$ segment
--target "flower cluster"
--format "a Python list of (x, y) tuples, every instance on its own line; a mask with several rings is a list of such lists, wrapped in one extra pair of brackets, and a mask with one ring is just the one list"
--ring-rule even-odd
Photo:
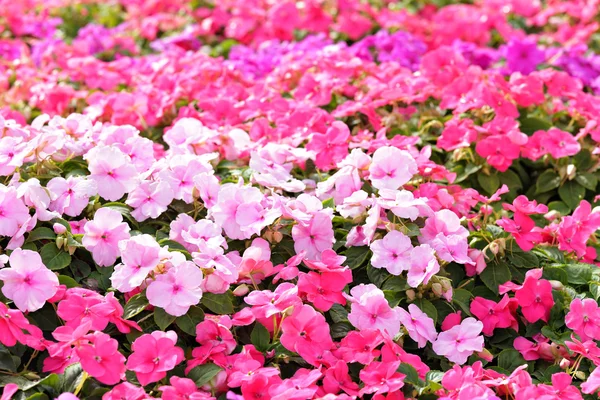
[(598, 1), (479, 0), (475, 2), (369, 1), (235, 1), (119, 1), (27, 0), (0, 6), (0, 256), (0, 399), (290, 399), (459, 400), (592, 399), (600, 391), (600, 196), (596, 196), (600, 174), (600, 65), (597, 54)]

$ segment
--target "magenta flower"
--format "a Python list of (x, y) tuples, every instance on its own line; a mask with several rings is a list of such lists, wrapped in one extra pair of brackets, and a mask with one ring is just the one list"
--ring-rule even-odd
[(194, 263), (186, 261), (170, 269), (166, 274), (158, 275), (155, 280), (149, 284), (146, 294), (150, 304), (162, 308), (171, 315), (176, 316), (184, 315), (188, 311), (190, 306), (198, 304), (202, 296), (202, 289), (200, 288), (203, 278), (202, 271)]
[(4, 283), (2, 289), (2, 293), (8, 298), (12, 300), (21, 311), (35, 311), (43, 307), (46, 301), (55, 295), (58, 289), (59, 284), (57, 276), (44, 265), (39, 254), (29, 250), (16, 249), (11, 254), (9, 258), (10, 268), (5, 268), (0, 270), (0, 278)]
[(457, 325), (446, 331), (439, 333), (437, 340), (433, 344), (433, 349), (437, 355), (445, 356), (450, 361), (459, 364), (464, 364), (469, 356), (474, 352), (479, 352), (483, 350), (484, 342), (483, 336), (479, 336), (483, 328), (483, 323), (474, 319), (469, 317), (462, 321), (460, 325)]
[(600, 309), (597, 302), (592, 299), (582, 299), (576, 298), (571, 302), (569, 311), (566, 316), (565, 321), (567, 327), (573, 330), (583, 341), (592, 340), (600, 340)]
[(97, 185), (98, 194), (103, 198), (110, 201), (116, 201), (135, 188), (138, 174), (135, 167), (131, 162), (130, 158), (115, 146), (103, 146), (93, 148), (84, 157), (88, 162), (88, 168), (90, 172), (89, 179), (95, 181)]
[(348, 155), (348, 140), (350, 136), (350, 131), (347, 125), (340, 121), (334, 121), (324, 134), (320, 133), (315, 133), (309, 143), (306, 145), (306, 149), (316, 153), (315, 165), (321, 170), (327, 171), (335, 167), (337, 163), (343, 160)]
[(298, 289), (301, 294), (319, 310), (324, 312), (329, 310), (335, 304), (345, 305), (346, 300), (342, 294), (344, 287), (352, 281), (345, 279), (345, 274), (338, 272), (324, 272), (320, 274), (312, 271), (306, 274), (301, 274), (298, 281)]
[(552, 294), (552, 287), (549, 281), (544, 279), (540, 279), (532, 274), (526, 277), (522, 287), (516, 291), (515, 296), (521, 308), (523, 315), (528, 322), (533, 323), (541, 319), (547, 323), (550, 316), (550, 311), (554, 304), (554, 300)]
[(581, 389), (583, 393), (588, 394), (592, 394), (596, 392), (600, 389), (600, 368), (595, 368), (586, 381), (581, 385)]
[(515, 316), (518, 305), (516, 298), (510, 298), (506, 294), (499, 303), (480, 297), (475, 297), (470, 304), (470, 311), (475, 316), (483, 323), (483, 334), (487, 336), (491, 336), (496, 328), (511, 328), (516, 331), (518, 331), (518, 323)]
[(392, 393), (397, 391), (404, 386), (404, 381), (405, 375), (398, 372), (397, 371), (401, 361), (396, 361), (394, 362), (371, 362), (368, 366), (361, 370), (359, 375), (361, 380), (365, 385), (360, 391), (359, 395), (362, 396), (369, 393), (384, 393), (388, 392)]
[(302, 303), (298, 295), (298, 289), (293, 283), (281, 283), (276, 288), (274, 292), (267, 290), (255, 290), (248, 294), (244, 299), (246, 303), (253, 306), (251, 309), (256, 318), (270, 318), (274, 315), (281, 313), (286, 309), (292, 306), (300, 306)]
[(417, 164), (412, 156), (407, 152), (394, 147), (386, 147), (378, 148), (373, 155), (372, 165), (369, 168), (371, 182), (372, 186), (378, 189), (397, 189), (409, 181), (418, 171)]
[(575, 137), (568, 132), (563, 131), (557, 128), (550, 128), (540, 140), (540, 144), (544, 150), (552, 155), (556, 159), (564, 157), (576, 155), (581, 150), (581, 146)]
[(331, 349), (333, 343), (329, 331), (329, 326), (326, 321), (324, 316), (316, 311), (311, 307), (307, 305), (303, 305), (295, 308), (293, 314), (285, 319), (281, 325), (282, 335), (280, 339), (281, 344), (287, 349), (297, 353), (303, 357), (313, 357)]
[(84, 227), (84, 236), (81, 242), (87, 250), (91, 252), (94, 260), (99, 266), (109, 266), (115, 263), (120, 254), (118, 244), (121, 240), (130, 239), (130, 229), (126, 222), (124, 224), (122, 215), (117, 211), (110, 208), (100, 208), (95, 214), (93, 220), (86, 223)]
[(129, 357), (126, 364), (128, 370), (135, 371), (138, 381), (144, 386), (159, 381), (167, 375), (165, 374), (184, 360), (184, 351), (179, 347), (175, 346), (177, 341), (177, 334), (173, 331), (162, 332), (160, 331), (155, 331), (150, 334), (145, 334), (136, 339), (132, 344), (132, 353)]
[(410, 304), (408, 307), (408, 312), (401, 308), (396, 308), (398, 317), (412, 339), (417, 343), (419, 348), (425, 347), (428, 341), (433, 343), (437, 336), (437, 334), (434, 321), (426, 314), (419, 309), (419, 307), (414, 304)]
[(413, 248), (410, 238), (399, 231), (391, 231), (385, 235), (383, 239), (376, 240), (371, 243), (370, 247), (373, 252), (371, 263), (374, 268), (385, 268), (391, 275), (399, 275), (404, 271), (409, 270), (410, 260), (410, 255)]
[(83, 344), (76, 348), (77, 355), (79, 356), (81, 365), (84, 371), (102, 383), (108, 385), (113, 385), (119, 382), (124, 378), (125, 370), (125, 358), (118, 350), (119, 342), (105, 333), (97, 332), (95, 334), (86, 336), (90, 339), (91, 344)]

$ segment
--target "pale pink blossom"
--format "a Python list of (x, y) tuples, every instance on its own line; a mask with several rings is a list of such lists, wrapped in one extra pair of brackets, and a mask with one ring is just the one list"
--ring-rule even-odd
[(102, 146), (93, 148), (84, 157), (88, 162), (88, 169), (90, 173), (89, 179), (95, 181), (97, 185), (98, 194), (103, 198), (110, 201), (114, 201), (118, 200), (136, 187), (137, 171), (130, 158), (115, 146)]
[(373, 155), (372, 163), (369, 169), (370, 174), (369, 178), (373, 187), (380, 189), (397, 189), (409, 181), (418, 171), (417, 164), (412, 156), (406, 151), (393, 147), (387, 146), (377, 149)]
[(433, 349), (436, 354), (444, 356), (450, 361), (460, 364), (464, 364), (473, 352), (479, 352), (483, 350), (484, 342), (484, 338), (480, 335), (483, 328), (483, 323), (470, 317), (464, 320), (459, 324), (446, 331), (439, 333), (437, 340), (433, 344)]
[(175, 316), (181, 316), (188, 312), (190, 306), (198, 304), (202, 296), (202, 289), (200, 288), (203, 278), (202, 272), (194, 263), (186, 261), (172, 268), (166, 273), (157, 276), (155, 281), (151, 282), (148, 286), (146, 294), (150, 304), (162, 308), (169, 314)]
[(99, 266), (109, 266), (113, 264), (121, 254), (118, 245), (121, 240), (129, 239), (130, 235), (130, 229), (127, 223), (124, 223), (122, 215), (116, 210), (109, 208), (100, 208), (95, 214), (93, 220), (86, 223), (84, 227), (84, 236), (81, 242), (87, 250), (91, 252), (94, 260)]

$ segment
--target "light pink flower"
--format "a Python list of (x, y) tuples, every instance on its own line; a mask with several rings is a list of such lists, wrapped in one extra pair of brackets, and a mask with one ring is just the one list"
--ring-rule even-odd
[(470, 317), (462, 321), (460, 325), (457, 325), (446, 331), (439, 333), (437, 340), (433, 344), (433, 349), (436, 354), (444, 356), (450, 361), (460, 364), (464, 364), (473, 352), (479, 352), (483, 350), (484, 342), (484, 338), (480, 334), (483, 328), (483, 323)]
[(425, 347), (425, 346), (428, 341), (433, 343), (437, 336), (437, 334), (434, 321), (426, 314), (419, 309), (419, 307), (414, 304), (410, 304), (408, 307), (408, 312), (401, 308), (397, 308), (398, 317), (408, 332), (409, 336), (417, 343), (419, 348)]
[(417, 165), (413, 157), (407, 152), (394, 147), (381, 147), (374, 152), (372, 162), (369, 168), (371, 182), (372, 186), (378, 189), (397, 189), (409, 181), (418, 171)]
[(137, 171), (130, 158), (115, 146), (102, 146), (93, 148), (84, 157), (88, 162), (88, 169), (90, 173), (89, 179), (95, 181), (97, 185), (98, 194), (103, 198), (110, 201), (115, 201), (120, 199), (125, 194), (134, 189), (136, 185)]
[(115, 263), (120, 254), (118, 243), (122, 240), (129, 239), (130, 235), (129, 233), (130, 229), (127, 223), (124, 223), (122, 215), (117, 211), (110, 208), (100, 208), (95, 214), (93, 220), (86, 223), (84, 227), (84, 235), (82, 243), (87, 250), (91, 252), (94, 260), (99, 266), (109, 266)]
[(166, 274), (158, 275), (155, 281), (151, 282), (148, 286), (146, 294), (150, 304), (162, 308), (171, 315), (176, 316), (184, 315), (188, 311), (190, 306), (198, 304), (202, 296), (201, 286), (203, 278), (202, 272), (194, 263), (186, 261), (170, 269)]
[(2, 289), (2, 293), (8, 298), (12, 300), (21, 311), (35, 311), (43, 307), (46, 301), (53, 296), (57, 292), (59, 283), (57, 276), (44, 265), (39, 254), (29, 250), (16, 249), (11, 254), (9, 258), (10, 268), (5, 268), (0, 271), (0, 278), (4, 283)]
[(22, 200), (17, 197), (17, 190), (13, 187), (7, 187), (1, 184), (0, 185), (0, 236), (14, 236), (30, 217), (29, 210), (25, 205)]
[(78, 216), (88, 204), (89, 198), (97, 193), (97, 186), (95, 181), (83, 177), (71, 176), (66, 179), (59, 177), (53, 178), (47, 183), (47, 188), (57, 196), (50, 202), (49, 210), (61, 213), (74, 217)]
[(373, 241), (370, 247), (373, 253), (371, 261), (372, 266), (376, 268), (383, 268), (393, 275), (400, 275), (403, 271), (407, 271), (411, 263), (410, 255), (413, 248), (409, 237), (398, 231), (391, 231), (382, 239)]
[(129, 292), (141, 285), (144, 280), (147, 276), (160, 262), (160, 254), (161, 249), (159, 245), (153, 237), (144, 233), (119, 242), (119, 248), (121, 255), (121, 264), (116, 265), (113, 273), (110, 279), (113, 287), (118, 290), (125, 293)]
[(144, 181), (130, 191), (127, 199), (125, 203), (135, 209), (130, 213), (136, 220), (141, 222), (149, 218), (156, 218), (166, 211), (169, 205), (173, 200), (173, 192), (170, 185), (163, 181)]
[(427, 244), (423, 244), (414, 248), (411, 253), (410, 264), (407, 277), (407, 281), (410, 286), (415, 288), (422, 284), (427, 284), (433, 275), (439, 272), (440, 268), (439, 264), (434, 254), (434, 250)]
[(361, 284), (352, 288), (350, 296), (346, 295), (347, 299), (351, 302), (351, 311), (348, 315), (349, 322), (359, 330), (372, 329), (377, 329), (382, 332), (387, 332), (387, 334), (393, 337), (400, 331), (400, 321), (397, 314), (389, 305), (382, 291), (372, 284)]
[(294, 242), (294, 250), (298, 253), (306, 251), (306, 258), (313, 260), (319, 260), (323, 251), (332, 248), (335, 241), (332, 222), (331, 215), (323, 211), (315, 212), (309, 223), (305, 225), (301, 223), (295, 225), (292, 229), (292, 235)]

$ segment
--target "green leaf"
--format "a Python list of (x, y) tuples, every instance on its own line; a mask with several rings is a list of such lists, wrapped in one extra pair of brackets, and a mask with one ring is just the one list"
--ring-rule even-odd
[(203, 321), (205, 316), (204, 312), (200, 307), (192, 306), (185, 315), (178, 317), (175, 321), (176, 325), (183, 331), (189, 335), (196, 336), (196, 327), (199, 323)]
[(336, 339), (340, 339), (345, 337), (348, 333), (349, 331), (353, 330), (353, 326), (348, 322), (338, 322), (340, 323), (335, 323), (331, 325), (330, 324), (330, 329), (332, 338)]
[(48, 243), (41, 248), (40, 253), (42, 260), (46, 267), (51, 270), (59, 270), (65, 268), (70, 264), (71, 260), (71, 255), (68, 253), (58, 249), (55, 243)]
[(3, 370), (11, 372), (16, 372), (17, 368), (17, 364), (16, 366), (15, 361), (12, 356), (12, 355), (6, 347), (0, 344), (0, 370)]
[(233, 313), (234, 309), (231, 297), (230, 297), (229, 293), (222, 294), (204, 293), (201, 302), (201, 304), (208, 308), (211, 311), (216, 314), (224, 315)]
[(518, 367), (522, 365), (527, 363), (521, 355), (520, 352), (514, 349), (504, 349), (498, 356), (497, 360), (498, 366), (508, 371), (514, 371)]
[(68, 221), (65, 220), (61, 218), (55, 218), (50, 221), (50, 222), (54, 224), (54, 223), (58, 223), (64, 226), (70, 234), (72, 231), (71, 226)]
[(560, 178), (558, 174), (552, 170), (547, 170), (538, 177), (536, 184), (536, 193), (541, 194), (539, 193), (544, 193), (550, 191), (559, 187), (560, 183)]
[(77, 287), (79, 286), (77, 282), (72, 278), (70, 276), (64, 275), (59, 275), (58, 278), (60, 284), (64, 285), (68, 288), (72, 288)]
[(330, 199), (327, 199), (322, 202), (323, 206), (323, 208), (335, 208), (335, 203), (333, 198), (328, 198)]
[(497, 174), (485, 175), (480, 173), (477, 177), (478, 182), (483, 189), (490, 195), (496, 192), (500, 186), (500, 179)]
[(423, 381), (419, 377), (418, 371), (411, 365), (407, 363), (401, 363), (397, 370), (397, 371), (405, 375), (404, 382), (410, 383), (412, 385), (416, 387), (421, 387), (425, 385)]
[(26, 400), (49, 400), (49, 396), (44, 393), (38, 392), (26, 398)]
[(423, 298), (419, 299), (415, 299), (414, 304), (418, 306), (420, 310), (428, 315), (434, 322), (434, 324), (437, 323), (437, 317), (438, 317), (436, 308), (430, 301)]
[(489, 263), (479, 277), (488, 288), (496, 294), (498, 295), (499, 285), (503, 284), (511, 280), (512, 276), (509, 268), (507, 264), (503, 262), (492, 262), (494, 263)]
[(514, 252), (508, 255), (509, 260), (516, 266), (520, 268), (535, 268), (539, 266), (539, 260), (535, 254), (523, 252)]
[(568, 285), (568, 277), (567, 273), (564, 268), (547, 266), (543, 268), (543, 278), (549, 280), (555, 280), (560, 282), (564, 285)]
[(585, 195), (585, 188), (576, 182), (574, 181), (568, 181), (561, 185), (558, 191), (560, 197), (571, 209), (575, 209), (583, 199)]
[(348, 312), (342, 305), (338, 304), (333, 304), (330, 310), (329, 309), (329, 314), (331, 317), (334, 323), (347, 321), (348, 313)]
[(352, 270), (356, 269), (365, 264), (370, 257), (371, 253), (368, 246), (358, 246), (356, 247), (351, 247), (346, 250), (344, 254), (347, 257), (345, 265), (349, 266)]
[(164, 239), (157, 242), (162, 246), (168, 245), (169, 249), (174, 249), (178, 250), (187, 251), (187, 249), (181, 244), (172, 240), (168, 239)]
[(452, 302), (453, 303), (459, 306), (462, 310), (464, 312), (469, 316), (471, 316), (470, 307), (470, 301), (473, 296), (470, 292), (464, 289), (457, 289), (453, 291)]
[(593, 167), (594, 163), (591, 152), (587, 149), (582, 149), (574, 158), (574, 163), (578, 171), (585, 171)]
[(590, 292), (596, 301), (598, 301), (600, 298), (600, 282), (594, 280), (589, 283), (589, 288)]
[(63, 392), (69, 392), (73, 393), (77, 387), (81, 382), (84, 376), (82, 367), (78, 362), (67, 367), (62, 375), (60, 375), (61, 381), (61, 387)]
[(376, 268), (369, 264), (366, 269), (368, 278), (370, 282), (376, 285), (377, 287), (381, 287), (385, 280), (390, 277), (390, 276), (385, 269)]
[(562, 215), (567, 215), (570, 213), (571, 209), (564, 202), (560, 201), (553, 201), (548, 204), (548, 209), (551, 211), (556, 211)]
[(176, 320), (176, 317), (169, 314), (163, 309), (158, 307), (155, 307), (154, 312), (154, 320), (158, 327), (163, 331), (169, 326)]
[(31, 231), (28, 236), (27, 241), (28, 242), (30, 242), (40, 240), (54, 240), (56, 237), (56, 235), (52, 229), (45, 227), (40, 227)]
[(519, 122), (520, 124), (519, 129), (524, 133), (530, 136), (534, 133), (539, 130), (548, 130), (553, 126), (549, 122), (539, 118), (535, 117), (528, 116), (528, 117), (519, 118)]
[(251, 341), (254, 346), (260, 351), (265, 351), (268, 349), (270, 342), (270, 336), (269, 332), (266, 327), (258, 322), (256, 322), (254, 327), (251, 333)]
[(222, 369), (216, 365), (212, 363), (208, 363), (198, 366), (194, 367), (189, 373), (187, 377), (193, 380), (197, 387), (203, 386), (212, 380)]
[(568, 283), (575, 285), (581, 284), (582, 285), (587, 283), (592, 280), (592, 266), (586, 264), (579, 263), (575, 264), (570, 264), (566, 265), (564, 269), (567, 274), (568, 279)]
[(135, 316), (141, 313), (149, 304), (147, 299), (144, 295), (140, 293), (135, 295), (129, 299), (124, 308), (124, 312), (123, 317), (125, 319), (130, 319)]
[(598, 182), (598, 178), (593, 174), (584, 172), (579, 174), (574, 179), (582, 186), (590, 190), (594, 191), (596, 188)]

